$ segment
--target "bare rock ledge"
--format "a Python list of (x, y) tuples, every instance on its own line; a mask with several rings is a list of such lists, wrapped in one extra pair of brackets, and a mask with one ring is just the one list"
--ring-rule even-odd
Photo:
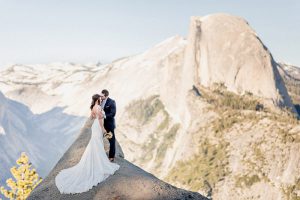
[(55, 184), (55, 177), (59, 172), (61, 170), (73, 166), (78, 163), (90, 139), (91, 133), (91, 127), (93, 120), (87, 119), (85, 124), (76, 140), (65, 153), (45, 179), (38, 185), (28, 198), (28, 200), (39, 199), (70, 199), (74, 200), (91, 199), (140, 199), (162, 199), (166, 200), (177, 199), (196, 199), (203, 200), (208, 199), (197, 193), (177, 188), (160, 180), (151, 174), (134, 165), (123, 158), (124, 157), (121, 149), (119, 145), (117, 145), (117, 150), (116, 163), (120, 164), (120, 168), (116, 173), (86, 192), (77, 194), (60, 194), (60, 193)]

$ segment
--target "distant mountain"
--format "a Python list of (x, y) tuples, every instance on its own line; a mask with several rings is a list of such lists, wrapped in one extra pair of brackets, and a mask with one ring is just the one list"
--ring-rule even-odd
[[(91, 82), (93, 78), (102, 67), (98, 67), (98, 64), (90, 65), (81, 65), (70, 63), (53, 63), (48, 65), (13, 65), (9, 66), (0, 72), (1, 76), (0, 85), (1, 91), (9, 98), (18, 100), (28, 106), (35, 113), (43, 113), (57, 106), (62, 107), (69, 105), (76, 106), (77, 102), (76, 95), (81, 92), (75, 89), (83, 89), (82, 86)], [(88, 111), (88, 105), (85, 110), (77, 108), (77, 112)], [(91, 99), (89, 95), (86, 99), (87, 100)]]
[(288, 78), (300, 81), (300, 67), (289, 64), (282, 62), (277, 63), (279, 64), (279, 68), (285, 72), (286, 73), (282, 74), (284, 78)]
[(278, 68), (281, 75), (282, 76), (290, 95), (299, 115), (300, 115), (300, 68), (295, 66), (283, 63), (279, 63)]
[(27, 152), (34, 167), (38, 169), (38, 173), (43, 177), (45, 177), (65, 150), (71, 143), (74, 139), (82, 122), (82, 117), (68, 115), (63, 113), (63, 108), (55, 107), (46, 113), (38, 114), (33, 114), (28, 107), (16, 101), (6, 98), (0, 91), (0, 147), (0, 164), (1, 178), (0, 180), (1, 186), (7, 178), (12, 176), (9, 171), (11, 167), (16, 165), (16, 161), (22, 151)]
[[(226, 14), (217, 14), (204, 17), (192, 17), (188, 39), (178, 36), (174, 36), (154, 46), (143, 53), (120, 59), (108, 64), (100, 65), (80, 65), (69, 63), (57, 63), (49, 65), (12, 65), (0, 72), (0, 88), (7, 97), (26, 104), (35, 114), (47, 113), (48, 120), (55, 120), (56, 116), (49, 112), (54, 107), (63, 107), (63, 114), (86, 118), (89, 114), (89, 105), (93, 94), (107, 88), (117, 103), (116, 130), (116, 137), (123, 149), (126, 159), (162, 179), (174, 185), (219, 199), (285, 199), (294, 198), (299, 193), (300, 139), (300, 123), (295, 117), (295, 99), (281, 72), (280, 68), (269, 51), (246, 21), (239, 17)], [(62, 143), (76, 140), (68, 135), (64, 135), (58, 139)], [(62, 122), (61, 129), (65, 123), (66, 128), (57, 131), (69, 130), (71, 122)], [(48, 122), (50, 129), (57, 124)]]

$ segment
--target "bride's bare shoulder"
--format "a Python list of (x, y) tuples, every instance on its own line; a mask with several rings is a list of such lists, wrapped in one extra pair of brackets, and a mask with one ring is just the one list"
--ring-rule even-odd
[(98, 110), (97, 107), (97, 105), (94, 105), (91, 110), (91, 114), (94, 115), (96, 115)]
[(102, 109), (100, 105), (94, 105), (92, 109), (92, 111), (93, 115), (97, 116), (101, 115), (101, 113)]

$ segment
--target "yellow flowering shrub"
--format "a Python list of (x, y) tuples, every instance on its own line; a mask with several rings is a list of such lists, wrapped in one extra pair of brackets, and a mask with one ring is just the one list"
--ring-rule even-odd
[[(13, 177), (6, 180), (7, 187), (11, 188), (10, 189), (6, 189), (2, 186), (1, 188), (0, 186), (0, 192), (6, 197), (12, 200), (12, 199), (17, 200), (24, 200), (28, 197), (31, 192), (42, 180), (42, 179), (38, 174), (35, 169), (31, 169), (32, 165), (29, 161), (29, 157), (27, 156), (25, 152), (22, 152), (20, 157), (16, 162), (18, 166), (14, 166), (10, 169), (11, 175), (12, 173)], [(15, 180), (12, 179), (14, 178)]]

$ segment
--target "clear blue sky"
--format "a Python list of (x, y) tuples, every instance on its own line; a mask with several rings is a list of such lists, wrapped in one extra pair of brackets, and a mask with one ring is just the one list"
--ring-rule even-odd
[(93, 0), (0, 0), (0, 66), (11, 63), (22, 63), (26, 64), (55, 62), (60, 61), (81, 62), (108, 62), (117, 58), (138, 53), (143, 51), (171, 36), (178, 35), (187, 36), (190, 16), (203, 16), (210, 13), (225, 12), (244, 17), (256, 31), (264, 43), (270, 50), (277, 61), (285, 61), (300, 66), (300, 0), (238, 0), (147, 0), (113, 0), (107, 1)]

